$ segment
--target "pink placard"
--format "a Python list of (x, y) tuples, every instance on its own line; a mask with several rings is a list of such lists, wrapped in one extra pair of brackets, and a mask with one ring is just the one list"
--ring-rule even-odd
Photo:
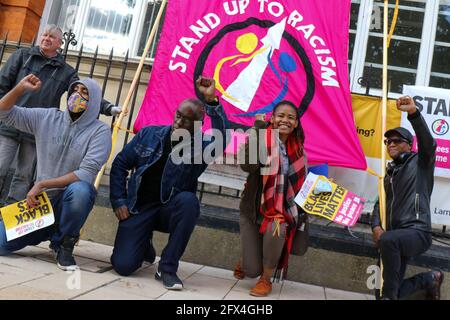
[(341, 205), (339, 210), (334, 219), (334, 222), (346, 226), (350, 227), (354, 226), (359, 218), (364, 207), (364, 200), (354, 194), (348, 191)]
[[(435, 138), (436, 144), (437, 142), (436, 157), (436, 168), (450, 169), (450, 141), (445, 139), (439, 139)], [(417, 143), (417, 139), (415, 135), (414, 138), (412, 151), (417, 152), (418, 150)]]

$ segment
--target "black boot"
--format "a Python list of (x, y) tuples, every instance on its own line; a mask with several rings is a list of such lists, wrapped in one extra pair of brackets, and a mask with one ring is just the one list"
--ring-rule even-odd
[(61, 269), (67, 271), (74, 271), (78, 269), (78, 267), (74, 258), (73, 255), (74, 246), (78, 240), (77, 238), (67, 237), (65, 237), (62, 242), (58, 251), (57, 256), (57, 266)]

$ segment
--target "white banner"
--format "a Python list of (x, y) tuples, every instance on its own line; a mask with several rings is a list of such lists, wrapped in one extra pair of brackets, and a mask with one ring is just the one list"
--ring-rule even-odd
[[(412, 97), (418, 107), (428, 126), (430, 131), (437, 143), (435, 177), (441, 177), (450, 178), (450, 109), (450, 90), (427, 87), (413, 86), (408, 86), (404, 85), (403, 94)], [(414, 131), (410, 123), (407, 119), (407, 113), (402, 113), (401, 126), (409, 130), (415, 136)], [(417, 151), (416, 139), (412, 150)]]

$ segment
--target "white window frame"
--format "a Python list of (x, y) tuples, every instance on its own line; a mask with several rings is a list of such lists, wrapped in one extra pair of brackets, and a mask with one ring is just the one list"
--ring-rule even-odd
[[(38, 36), (39, 36), (44, 32), (44, 28), (48, 23), (49, 18), (50, 16), (51, 10), (53, 6), (53, 0), (46, 0), (44, 9), (42, 14), (40, 28), (39, 26)], [(44, 22), (46, 23), (43, 23)]]
[[(416, 80), (415, 85), (428, 86), (430, 81), (432, 64), (434, 55), (435, 39), (439, 10), (439, 6), (440, 0), (426, 0), (422, 34), (418, 63), (416, 73)], [(372, 22), (372, 13), (374, 9), (374, 0), (361, 0), (360, 12), (359, 14), (357, 36), (355, 40), (355, 44), (352, 61), (353, 60), (351, 71), (351, 92), (364, 94), (367, 89), (358, 83), (358, 79), (363, 76), (369, 36), (371, 35), (370, 26)], [(382, 89), (371, 88), (370, 95), (382, 96)], [(412, 71), (409, 69), (390, 66), (389, 70)], [(391, 98), (398, 98), (401, 94), (393, 92), (389, 92), (388, 96)], [(394, 36), (394, 39), (412, 40), (411, 38)]]
[[(351, 91), (356, 92), (365, 93), (365, 89), (358, 85), (358, 79), (362, 76), (367, 48), (367, 44), (370, 26), (372, 22), (372, 14), (373, 0), (361, 0), (358, 20), (358, 24), (354, 47), (352, 59), (352, 65), (350, 75)], [(359, 91), (356, 90), (360, 87)], [(362, 56), (365, 59), (361, 59)]]
[(422, 66), (417, 71), (416, 85), (427, 86), (429, 85), (434, 54), (435, 40), (436, 35), (437, 25), (439, 10), (439, 4), (440, 0), (428, 0), (424, 20), (424, 28), (422, 36), (422, 44), (420, 53), (419, 58), (419, 66)]
[[(133, 18), (130, 29), (128, 40), (129, 53), (130, 57), (136, 58), (141, 34), (140, 30), (142, 30), (144, 23), (146, 8), (149, 0), (136, 0), (136, 5), (134, 9)], [(70, 47), (71, 51), (75, 51), (80, 49), (83, 42), (83, 39), (89, 16), (89, 9), (91, 8), (92, 0), (81, 0), (79, 6), (75, 24), (72, 32), (77, 36), (78, 44), (74, 47)], [(54, 0), (47, 0), (43, 15), (41, 20), (40, 33), (48, 22), (53, 3)]]
[[(141, 27), (143, 23), (142, 19), (146, 16), (144, 12), (144, 17), (142, 17), (142, 13), (144, 4), (147, 4), (147, 0), (136, 0), (136, 4), (134, 10), (133, 17), (130, 29), (128, 40), (128, 46), (130, 55), (134, 57), (137, 54), (134, 50), (135, 44), (139, 35), (139, 27)], [(77, 18), (74, 30), (75, 29), (74, 33), (78, 35), (79, 41), (75, 49), (79, 50), (84, 36), (88, 18), (89, 16), (89, 9), (91, 8), (92, 0), (82, 0), (80, 3), (80, 12)]]
[[(130, 45), (130, 53), (131, 51), (133, 57), (137, 58), (141, 58), (137, 54), (138, 52), (141, 39), (141, 37), (148, 36), (143, 34), (143, 30), (145, 22), (145, 18), (147, 11), (148, 5), (151, 0), (136, 0), (142, 3), (140, 3), (140, 8), (139, 15), (137, 20), (138, 26), (137, 32), (134, 33), (133, 42), (131, 47)], [(145, 44), (148, 40), (149, 39), (145, 39)], [(153, 59), (146, 58), (148, 59), (153, 61)]]
[(443, 43), (439, 41), (436, 41), (436, 36), (438, 17), (440, 12), (439, 10), (440, 4), (440, 0), (436, 0), (435, 8), (433, 9), (437, 12), (436, 13), (434, 21), (434, 28), (433, 33), (431, 38), (433, 42), (432, 41), (432, 45), (430, 49), (429, 55), (431, 58), (427, 71), (428, 71), (427, 76), (427, 86), (429, 85), (429, 81), (430, 81), (433, 74), (444, 78), (450, 78), (450, 74), (441, 73), (437, 72), (433, 72), (431, 71), (434, 54), (435, 46), (438, 45), (443, 45), (447, 47), (450, 47), (450, 41)]

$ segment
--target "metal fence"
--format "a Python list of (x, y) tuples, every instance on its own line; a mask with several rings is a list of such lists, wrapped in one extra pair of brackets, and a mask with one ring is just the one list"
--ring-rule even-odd
[[(104, 74), (101, 75), (102, 87), (102, 94), (104, 95), (109, 82), (112, 78), (111, 73), (112, 66), (121, 70), (121, 74), (119, 79), (118, 89), (116, 95), (110, 102), (119, 106), (123, 93), (123, 89), (125, 82), (131, 82), (131, 80), (126, 78), (126, 73), (130, 68), (130, 64), (137, 65), (137, 63), (129, 60), (129, 52), (122, 58), (114, 57), (114, 48), (111, 49), (108, 56), (99, 55), (98, 46), (94, 53), (85, 52), (82, 44), (79, 50), (75, 51), (69, 51), (70, 48), (77, 46), (78, 42), (75, 35), (70, 31), (64, 34), (64, 46), (61, 51), (65, 61), (70, 58), (71, 62), (68, 62), (78, 73), (82, 64), (91, 66), (86, 77), (93, 77), (97, 66), (101, 63), (106, 66)], [(35, 41), (31, 44), (23, 43), (21, 39), (17, 42), (8, 42), (8, 33), (0, 42), (0, 65), (5, 62), (5, 53), (9, 50), (13, 51), (23, 48), (28, 48), (35, 45)], [(137, 104), (138, 89), (136, 89), (133, 96), (129, 110), (128, 121), (126, 125), (127, 130), (132, 130), (132, 120), (138, 111)], [(144, 70), (151, 71), (151, 61), (144, 64)], [(124, 145), (129, 142), (130, 138), (129, 132), (125, 133)], [(116, 120), (113, 116), (110, 121), (111, 129)], [(141, 80), (142, 72), (140, 73), (138, 84)]]

